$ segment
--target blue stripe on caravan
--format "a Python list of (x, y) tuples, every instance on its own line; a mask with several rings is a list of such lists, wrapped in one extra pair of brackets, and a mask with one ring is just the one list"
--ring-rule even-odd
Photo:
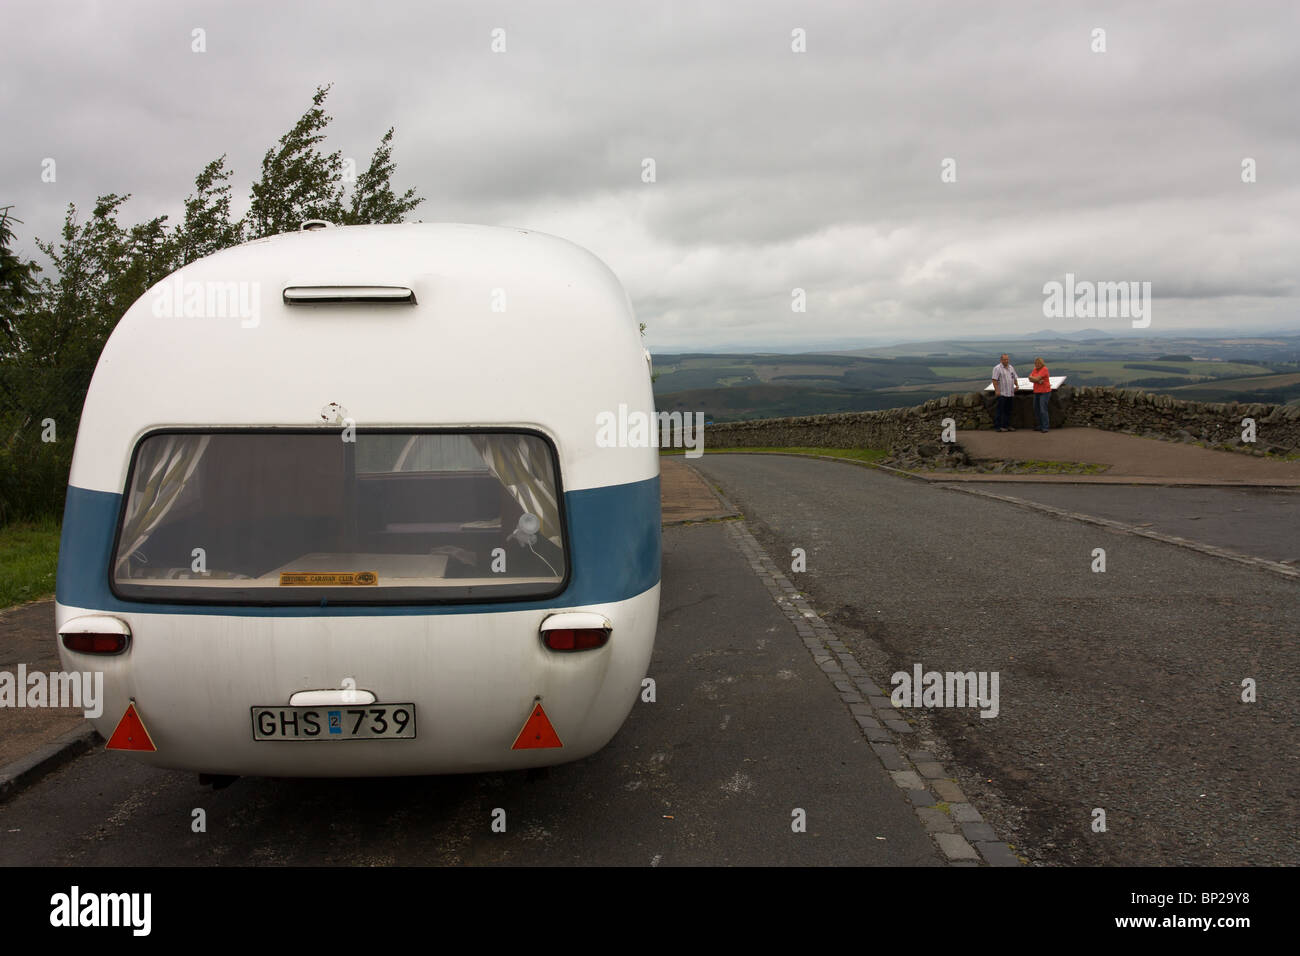
[(257, 607), (151, 603), (119, 600), (108, 588), (108, 570), (121, 500), (121, 495), (68, 487), (56, 578), (56, 598), (62, 605), (103, 611), (230, 616), (359, 616), (487, 613), (618, 602), (639, 595), (659, 582), (661, 549), (659, 476), (639, 482), (569, 492), (565, 494), (572, 576), (566, 592), (548, 600), (454, 605)]

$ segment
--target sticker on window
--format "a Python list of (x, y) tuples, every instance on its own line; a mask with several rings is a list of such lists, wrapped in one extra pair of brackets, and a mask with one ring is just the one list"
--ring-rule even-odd
[(307, 586), (322, 587), (345, 586), (377, 586), (377, 573), (372, 571), (363, 572), (281, 572), (279, 582), (281, 586)]

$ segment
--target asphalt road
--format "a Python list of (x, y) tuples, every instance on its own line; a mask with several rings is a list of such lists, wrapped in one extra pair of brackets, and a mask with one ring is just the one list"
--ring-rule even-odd
[(1300, 489), (1208, 487), (1167, 488), (1147, 486), (1023, 483), (1000, 483), (981, 486), (990, 491), (1129, 524), (1279, 562), (1300, 563)]
[[(185, 865), (596, 864), (903, 865), (940, 864), (943, 860), (902, 794), (886, 774), (835, 691), (719, 523), (665, 529), (662, 617), (650, 675), (656, 680), (656, 702), (637, 704), (623, 729), (603, 752), (532, 779), (522, 773), (366, 780), (241, 779), (222, 792), (199, 786), (194, 775), (146, 768), (126, 756), (99, 751), (79, 758), (0, 807), (0, 865)], [(791, 831), (793, 809), (806, 811), (807, 832)], [(496, 808), (505, 809), (506, 833), (491, 831)], [(195, 809), (206, 811), (206, 833), (192, 832)]]
[[(1299, 863), (1300, 689), (1300, 585), (1278, 575), (1177, 547), (846, 464), (791, 457), (708, 454), (692, 464), (726, 491), (765, 548), (788, 568), (793, 547), (807, 550), (807, 572), (791, 576), (883, 688), (895, 671), (998, 671), (1000, 678), (1000, 713), (984, 719), (973, 708), (911, 708), (905, 713), (938, 742), (938, 754), (999, 834), (1036, 862), (1049, 864), (1222, 865)], [(1242, 681), (1257, 682), (1258, 701), (1242, 702)], [(1092, 571), (1096, 548), (1106, 551), (1106, 572)], [(1223, 507), (1242, 506), (1235, 490), (1224, 490)], [(1105, 832), (1095, 831), (1098, 809), (1105, 811)], [(1115, 488), (1103, 490), (1105, 501), (1123, 500)], [(1067, 503), (1074, 488), (1052, 488)]]

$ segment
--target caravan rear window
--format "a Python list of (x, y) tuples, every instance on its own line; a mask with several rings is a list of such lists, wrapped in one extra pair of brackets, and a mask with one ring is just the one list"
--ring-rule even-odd
[(549, 596), (561, 591), (567, 572), (561, 492), (553, 446), (540, 435), (522, 432), (328, 432), (154, 433), (140, 441), (132, 464), (111, 572), (114, 593), (124, 598), (211, 603), (298, 604), (508, 600)]

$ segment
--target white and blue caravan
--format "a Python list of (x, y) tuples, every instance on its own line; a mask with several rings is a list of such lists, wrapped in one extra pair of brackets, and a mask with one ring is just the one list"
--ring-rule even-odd
[(105, 345), (87, 395), (70, 474), (57, 579), (57, 637), (65, 669), (104, 673), (104, 708), (95, 725), (110, 744), (152, 764), (213, 775), (358, 776), (486, 771), (556, 764), (590, 755), (611, 740), (638, 697), (654, 645), (660, 589), (660, 504), (657, 448), (598, 446), (597, 421), (621, 407), (654, 415), (650, 375), (629, 299), (612, 272), (591, 254), (561, 239), (520, 229), (440, 224), (333, 227), (320, 223), (213, 254), (161, 281), (129, 309)]

